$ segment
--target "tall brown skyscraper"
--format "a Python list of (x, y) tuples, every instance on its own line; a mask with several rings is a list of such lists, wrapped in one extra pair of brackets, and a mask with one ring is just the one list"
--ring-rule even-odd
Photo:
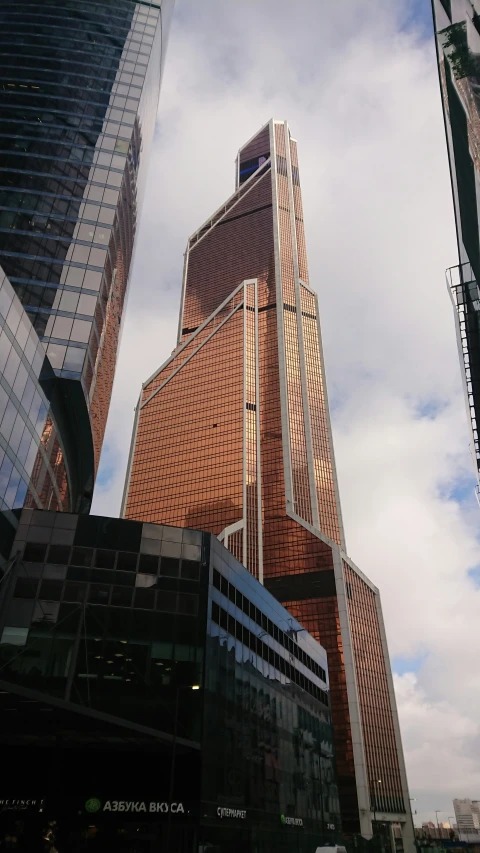
[(414, 850), (409, 799), (396, 705), (378, 591), (346, 555), (333, 454), (316, 294), (309, 285), (296, 143), (285, 123), (272, 120), (241, 149), (236, 161), (236, 191), (187, 242), (178, 342), (172, 357), (144, 384), (138, 407), (123, 510), (127, 518), (199, 528), (213, 532), (328, 650), (337, 767), (344, 831), (372, 835), (372, 820), (402, 824), (405, 850)]

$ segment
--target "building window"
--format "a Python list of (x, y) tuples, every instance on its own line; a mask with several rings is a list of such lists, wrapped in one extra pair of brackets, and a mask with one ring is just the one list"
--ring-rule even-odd
[(200, 576), (200, 563), (195, 561), (187, 560), (182, 560), (181, 565), (181, 577), (189, 580), (198, 581)]
[(117, 569), (127, 571), (135, 572), (137, 563), (137, 555), (133, 553), (119, 552), (117, 559)]
[(94, 565), (99, 568), (108, 569), (114, 569), (115, 563), (115, 557), (116, 555), (114, 551), (97, 550), (95, 558)]
[(66, 565), (69, 563), (70, 550), (69, 546), (55, 545), (51, 545), (49, 549), (48, 562), (55, 564)]
[[(273, 651), (270, 646), (263, 642), (261, 638), (244, 626), (214, 602), (212, 602), (212, 621), (226, 631), (230, 636), (242, 641), (247, 648), (267, 662), (274, 660), (275, 669), (320, 701), (324, 706), (329, 707), (329, 700), (328, 693), (315, 684), (281, 656)], [(187, 596), (192, 599), (197, 596)]]
[(143, 573), (147, 573), (156, 576), (158, 572), (159, 558), (155, 556), (145, 554), (141, 554), (139, 561), (139, 571)]
[(268, 151), (267, 153), (258, 157), (247, 160), (240, 164), (239, 175), (239, 183), (242, 184), (250, 178), (266, 161), (270, 155)]
[(28, 627), (23, 628), (17, 627), (5, 627), (2, 634), (1, 640), (1, 644), (17, 646), (23, 646), (26, 644), (29, 630)]
[(85, 567), (90, 567), (92, 563), (93, 555), (93, 549), (87, 548), (75, 547), (73, 549), (71, 563), (73, 565)]
[(33, 599), (37, 596), (36, 595), (38, 584), (38, 580), (31, 580), (27, 578), (18, 578), (15, 586), (14, 597), (20, 598)]
[(24, 550), (24, 560), (34, 562), (44, 562), (46, 557), (47, 545), (43, 544), (31, 543), (27, 543)]

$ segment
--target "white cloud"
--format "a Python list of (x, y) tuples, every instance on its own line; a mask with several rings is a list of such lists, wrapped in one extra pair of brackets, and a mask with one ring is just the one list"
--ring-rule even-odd
[(419, 672), (396, 679), (411, 790), (421, 818), (432, 819), (431, 809), (443, 808), (447, 819), (453, 796), (480, 796), (480, 755), (476, 708), (480, 705), (478, 593), (466, 572), (478, 561), (478, 509), (458, 496), (473, 484), (452, 313), (443, 270), (456, 262), (456, 254), (443, 126), (433, 44), (405, 25), (408, 7), (390, 0), (351, 0), (328, 4), (305, 0), (294, 7), (286, 0), (249, 0), (241, 5), (217, 0), (186, 0), (178, 4), (170, 41), (157, 131), (102, 466), (102, 485), (96, 489), (95, 512), (118, 513), (134, 408), (141, 384), (171, 352), (175, 339), (183, 257), (187, 236), (233, 191), (233, 161), (238, 147), (272, 116), (287, 119), (298, 141), (311, 281), (319, 292), (329, 388), (334, 412), (334, 434), (347, 541), (352, 558), (381, 589), (392, 657), (423, 659)]
[(415, 819), (416, 823), (435, 819), (434, 810), (441, 810), (439, 821), (447, 821), (453, 814), (452, 797), (472, 796), (470, 792), (478, 790), (478, 753), (480, 737), (480, 729), (477, 720), (459, 710), (453, 698), (433, 702), (412, 673), (395, 677), (396, 694), (401, 708), (407, 766), (410, 778), (415, 780), (415, 803), (411, 804), (417, 812)]

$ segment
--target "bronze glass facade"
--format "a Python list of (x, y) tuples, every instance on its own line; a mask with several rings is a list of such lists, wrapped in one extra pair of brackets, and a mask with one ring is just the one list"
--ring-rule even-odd
[[(472, 440), (472, 448), (477, 478), (480, 484), (480, 447), (478, 430), (480, 421), (480, 237), (479, 225), (480, 182), (480, 11), (478, 4), (466, 3), (461, 0), (432, 0), (436, 46), (454, 205), (458, 251), (458, 264), (447, 271), (447, 278), (455, 313), (459, 352)], [(477, 484), (477, 496), (480, 500), (480, 486)]]
[[(186, 257), (177, 348), (167, 362), (144, 384), (138, 406), (124, 502), (125, 517), (195, 527), (211, 531), (288, 609), (327, 650), (331, 676), (331, 694), (340, 800), (345, 831), (370, 834), (375, 801), (376, 752), (365, 749), (367, 729), (385, 717), (390, 739), (380, 757), (392, 794), (385, 802), (384, 820), (402, 822), (407, 846), (413, 838), (401, 742), (377, 590), (362, 576), (369, 605), (352, 611), (346, 590), (355, 595), (345, 572), (359, 572), (346, 557), (334, 464), (321, 342), (317, 295), (309, 286), (297, 150), (286, 123), (272, 120), (240, 150), (237, 160), (237, 190), (188, 241)], [(364, 654), (383, 667), (383, 682), (371, 677)], [(358, 615), (370, 642), (362, 648), (363, 632), (353, 629)], [(367, 706), (380, 709), (373, 720), (368, 719)], [(361, 696), (366, 697), (362, 715)]]
[[(113, 381), (121, 320), (157, 105), (169, 17), (173, 0), (153, 3), (128, 0), (34, 0), (30, 2), (6, 1), (0, 7), (0, 34), (2, 85), (0, 96), (0, 262), (46, 350), (50, 372), (48, 390), (53, 419), (46, 425), (45, 444), (58, 427), (71, 468), (76, 468), (75, 487), (70, 490), (67, 508), (85, 511), (89, 507), (105, 429)], [(30, 505), (37, 505), (32, 491)], [(45, 499), (43, 507), (53, 506)]]

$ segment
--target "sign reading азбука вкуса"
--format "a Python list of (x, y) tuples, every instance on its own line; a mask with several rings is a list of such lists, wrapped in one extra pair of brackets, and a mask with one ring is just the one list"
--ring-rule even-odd
[(102, 801), (97, 798), (89, 798), (85, 804), (85, 809), (89, 814), (116, 812), (122, 813), (179, 814), (185, 814), (186, 810), (182, 802), (137, 801), (121, 800), (110, 800)]

